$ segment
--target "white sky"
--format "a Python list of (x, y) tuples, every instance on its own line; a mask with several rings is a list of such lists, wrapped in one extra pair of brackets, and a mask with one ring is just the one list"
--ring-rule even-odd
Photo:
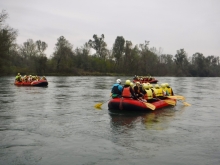
[(117, 36), (122, 36), (127, 40), (131, 41), (134, 45), (144, 43), (145, 40), (150, 41), (150, 47), (162, 48), (164, 54), (170, 54), (175, 55), (177, 50), (184, 48), (189, 56), (197, 52), (203, 53), (204, 56), (213, 55), (220, 56), (220, 0), (107, 0), (19, 0), (0, 0), (0, 10), (6, 10), (10, 17), (5, 22), (11, 27), (18, 30), (17, 44), (22, 44), (29, 39), (33, 39), (35, 41), (40, 40), (46, 42), (48, 46), (46, 53), (48, 57), (53, 53), (58, 37), (63, 36), (74, 46), (73, 49), (83, 46), (96, 33), (98, 36), (105, 35), (105, 41), (108, 45), (108, 49), (111, 49)]

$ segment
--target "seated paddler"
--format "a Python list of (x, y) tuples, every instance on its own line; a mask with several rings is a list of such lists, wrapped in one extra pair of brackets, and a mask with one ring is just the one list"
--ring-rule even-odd
[(117, 79), (115, 85), (114, 83), (111, 90), (111, 94), (112, 98), (122, 97), (121, 96), (123, 87), (122, 87), (121, 83), (121, 79)]
[(137, 98), (134, 93), (133, 89), (131, 85), (131, 81), (130, 80), (126, 80), (125, 83), (125, 84), (122, 91), (122, 97), (126, 98), (130, 98), (137, 99)]
[(21, 77), (20, 73), (18, 73), (15, 78), (15, 80), (21, 82), (22, 80), (22, 75)]
[(155, 97), (154, 91), (151, 89), (151, 84), (144, 84), (143, 89), (144, 87), (145, 92), (144, 90), (144, 98), (147, 102), (151, 102), (150, 103), (155, 101), (154, 97)]

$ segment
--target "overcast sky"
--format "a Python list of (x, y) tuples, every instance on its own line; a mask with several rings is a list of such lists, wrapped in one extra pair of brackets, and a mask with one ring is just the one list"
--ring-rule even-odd
[(203, 53), (204, 56), (213, 55), (220, 56), (220, 0), (107, 0), (19, 0), (0, 0), (0, 8), (2, 12), (3, 8), (10, 15), (6, 22), (10, 27), (18, 30), (17, 44), (22, 44), (29, 39), (33, 39), (35, 41), (40, 40), (45, 42), (49, 45), (46, 51), (48, 57), (53, 53), (58, 37), (63, 36), (72, 44), (74, 49), (83, 46), (95, 34), (99, 35), (104, 34), (108, 49), (111, 49), (117, 36), (122, 36), (127, 40), (131, 41), (134, 45), (144, 43), (145, 40), (150, 42), (150, 47), (162, 48), (162, 53), (175, 55), (176, 51), (183, 48), (189, 56), (197, 52)]

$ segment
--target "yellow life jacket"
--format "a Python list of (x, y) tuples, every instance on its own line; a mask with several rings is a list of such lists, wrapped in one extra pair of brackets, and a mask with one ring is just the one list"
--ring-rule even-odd
[(145, 89), (146, 93), (144, 97), (146, 100), (153, 99), (153, 93), (151, 89)]
[(170, 94), (167, 87), (165, 87), (164, 90), (166, 92), (166, 96), (170, 96)]
[(156, 97), (161, 96), (163, 96), (163, 92), (162, 88), (154, 88), (154, 91), (156, 95)]
[(167, 87), (167, 91), (171, 97), (172, 94), (172, 88), (171, 87)]

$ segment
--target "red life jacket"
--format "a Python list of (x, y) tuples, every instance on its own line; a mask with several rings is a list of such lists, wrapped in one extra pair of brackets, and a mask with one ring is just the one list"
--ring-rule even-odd
[(122, 92), (122, 97), (125, 97), (130, 98), (131, 96), (130, 87), (125, 87)]

